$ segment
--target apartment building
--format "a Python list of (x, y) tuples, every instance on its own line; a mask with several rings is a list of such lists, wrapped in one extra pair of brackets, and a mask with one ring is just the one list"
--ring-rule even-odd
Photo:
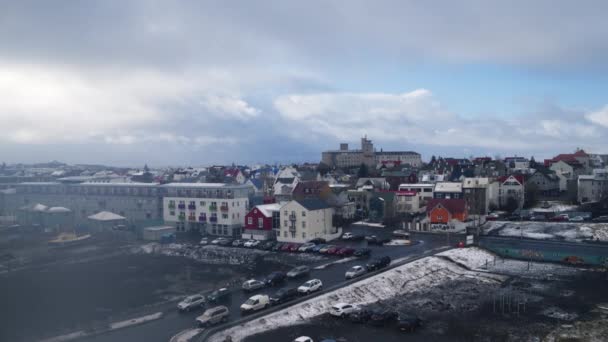
[(336, 233), (337, 229), (333, 225), (333, 216), (334, 210), (325, 202), (319, 199), (304, 199), (300, 200), (293, 200), (283, 205), (280, 210), (281, 227), (277, 240), (281, 242), (302, 243), (317, 238), (329, 239), (331, 235)]

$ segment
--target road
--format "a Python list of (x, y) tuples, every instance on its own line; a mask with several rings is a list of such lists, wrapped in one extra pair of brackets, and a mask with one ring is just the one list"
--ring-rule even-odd
[[(114, 341), (118, 342), (125, 341), (151, 341), (166, 342), (174, 335), (183, 330), (196, 327), (195, 319), (203, 310), (186, 313), (179, 313), (173, 304), (162, 309), (164, 313), (163, 318), (152, 322), (88, 338), (87, 341), (107, 342)], [(411, 256), (423, 255), (433, 249), (445, 245), (446, 240), (444, 236), (428, 236), (419, 236), (417, 243), (411, 246), (369, 246), (372, 250), (372, 258), (387, 256), (394, 260)], [(367, 259), (360, 260), (353, 258), (353, 260), (329, 265), (321, 270), (313, 267), (327, 265), (327, 261), (311, 265), (312, 269), (309, 278), (320, 278), (326, 288), (344, 282), (344, 273), (352, 266), (366, 263)], [(227, 305), (231, 312), (230, 320), (235, 320), (241, 317), (239, 306), (253, 294), (266, 294), (271, 295), (281, 287), (266, 288), (247, 295), (237, 288), (233, 291), (231, 300)], [(359, 226), (352, 226), (348, 231), (359, 233), (374, 234), (381, 237), (390, 235), (390, 229), (374, 228)], [(306, 279), (289, 280), (282, 286), (289, 287), (296, 287), (304, 283)], [(360, 247), (366, 246), (367, 242), (347, 242), (339, 241), (334, 244)], [(336, 262), (339, 258), (331, 258), (330, 262)], [(268, 273), (274, 271), (269, 268)]]

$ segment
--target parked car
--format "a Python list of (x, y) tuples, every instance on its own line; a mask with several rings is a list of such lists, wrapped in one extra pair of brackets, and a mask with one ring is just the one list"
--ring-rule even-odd
[(289, 243), (287, 243), (283, 245), (280, 250), (286, 252), (287, 250), (288, 252), (291, 247), (291, 244)]
[(272, 250), (276, 243), (277, 242), (271, 241), (266, 241), (268, 242), (260, 243), (260, 245), (258, 247), (259, 249), (264, 250)]
[(348, 240), (352, 239), (353, 235), (353, 233), (349, 232), (347, 232), (343, 234), (341, 238), (343, 239), (341, 240)]
[(536, 215), (532, 215), (530, 218), (531, 221), (544, 221), (546, 220), (546, 216), (541, 214), (534, 214)]
[(354, 254), (355, 250), (355, 249), (348, 247), (343, 247), (345, 248), (340, 248), (335, 254), (339, 256), (349, 256)]
[(344, 303), (337, 303), (331, 307), (329, 311), (330, 315), (342, 318), (347, 316), (349, 314), (357, 309), (357, 308), (354, 304)]
[(486, 218), (487, 221), (495, 221), (499, 219), (500, 215), (496, 213), (491, 213), (487, 215)]
[(305, 243), (299, 246), (298, 251), (301, 252), (308, 252), (312, 250), (316, 245), (314, 243), (308, 242), (309, 243)]
[(224, 301), (228, 299), (231, 295), (230, 291), (226, 288), (221, 288), (219, 289), (214, 291), (209, 295), (207, 297), (207, 301), (211, 303), (216, 303)]
[(272, 248), (273, 251), (280, 251), (285, 244), (280, 242), (277, 242)]
[(307, 336), (301, 336), (293, 340), (293, 342), (313, 342), (315, 341), (311, 338)]
[(370, 236), (366, 236), (365, 238), (369, 245), (383, 245), (383, 244), (391, 241), (391, 239), (389, 238), (380, 238), (374, 235)]
[(228, 238), (222, 238), (217, 244), (217, 245), (222, 246), (228, 246), (232, 245), (233, 240)]
[(422, 325), (422, 321), (421, 319), (417, 317), (407, 316), (399, 316), (398, 319), (397, 326), (399, 330), (413, 332)]
[(363, 308), (358, 308), (350, 313), (348, 316), (349, 321), (355, 323), (366, 323), (370, 318), (373, 313), (373, 311), (369, 309)]
[(362, 275), (366, 273), (366, 268), (363, 266), (358, 265), (351, 267), (345, 274), (345, 278), (347, 279), (351, 279)]
[(300, 245), (295, 243), (290, 245), (287, 251), (290, 252), (297, 252), (299, 249)]
[(330, 248), (324, 253), (330, 255), (334, 255), (342, 248), (338, 246), (334, 246)]
[(593, 217), (592, 222), (596, 222), (601, 223), (608, 222), (608, 216), (600, 216), (595, 218), (594, 219)]
[(564, 222), (569, 220), (569, 218), (567, 214), (560, 214), (551, 218), (550, 221), (555, 222)]
[(329, 250), (336, 247), (337, 246), (331, 245), (326, 245), (318, 251), (320, 252), (318, 253), (325, 254), (329, 251), (327, 250)]
[(385, 256), (378, 259), (375, 259), (371, 261), (366, 266), (368, 271), (374, 271), (385, 267), (389, 265), (391, 261), (390, 257), (386, 256)]
[(320, 244), (316, 245), (316, 247), (312, 248), (312, 252), (321, 252), (319, 251), (327, 246), (328, 245), (323, 244)]
[(199, 243), (201, 245), (205, 245), (209, 244), (209, 239), (205, 237), (206, 238), (202, 238)]
[(297, 297), (298, 297), (299, 294), (296, 288), (280, 288), (274, 295), (270, 297), (270, 300), (273, 305), (277, 305), (292, 300)]
[(247, 301), (240, 306), (241, 313), (248, 313), (261, 310), (266, 308), (270, 306), (270, 300), (268, 295), (262, 295), (258, 294), (249, 298)]
[(309, 274), (310, 270), (311, 269), (307, 266), (301, 265), (303, 266), (298, 266), (294, 268), (287, 273), (287, 277), (290, 278), (296, 278), (306, 276)]
[(381, 310), (379, 311), (375, 311), (371, 316), (368, 322), (368, 323), (372, 325), (379, 326), (385, 325), (394, 321), (398, 318), (398, 314), (396, 312), (388, 310)]
[(302, 294), (309, 294), (313, 292), (321, 290), (323, 285), (320, 279), (313, 279), (306, 282), (302, 285), (297, 288), (298, 292)]
[(571, 222), (583, 222), (585, 221), (584, 217), (580, 216), (576, 216), (571, 218), (568, 220)]
[(256, 290), (265, 287), (265, 283), (261, 281), (254, 279), (253, 279), (245, 281), (242, 285), (242, 289), (247, 292), (255, 291)]
[(325, 239), (321, 238), (316, 238), (309, 241), (310, 242), (317, 244), (325, 244), (327, 241)]
[(177, 304), (177, 306), (178, 310), (183, 311), (190, 311), (193, 309), (199, 308), (201, 305), (205, 303), (205, 298), (203, 295), (197, 294), (196, 295), (192, 295), (187, 297), (183, 300)]
[(280, 283), (284, 282), (286, 280), (286, 276), (284, 272), (275, 271), (266, 277), (265, 282), (267, 286), (275, 286)]
[(354, 255), (354, 256), (359, 257), (369, 257), (371, 254), (371, 249), (367, 248), (363, 248), (355, 250)]
[(217, 238), (211, 241), (211, 244), (215, 244), (216, 245), (220, 243), (220, 241), (222, 241), (226, 238), (220, 237), (218, 238)]
[(248, 241), (244, 243), (244, 247), (249, 248), (253, 248), (257, 246), (260, 242), (261, 241), (256, 240), (248, 240)]
[(237, 239), (233, 241), (232, 244), (233, 247), (242, 247), (245, 243), (245, 241), (240, 239)]
[(196, 320), (201, 327), (206, 327), (227, 321), (229, 317), (229, 309), (225, 306), (218, 306), (211, 308), (207, 309), (202, 315), (196, 318)]

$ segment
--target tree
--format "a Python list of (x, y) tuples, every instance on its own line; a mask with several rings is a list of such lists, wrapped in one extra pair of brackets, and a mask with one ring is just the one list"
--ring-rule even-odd
[(529, 166), (531, 167), (529, 168), (537, 169), (538, 165), (536, 161), (535, 160), (534, 156), (532, 156), (530, 160)]
[(322, 162), (320, 162), (317, 167), (316, 170), (321, 176), (325, 176), (331, 169), (328, 165)]
[(513, 197), (508, 197), (507, 200), (506, 204), (503, 207), (503, 209), (510, 213), (512, 213), (519, 208), (519, 203), (517, 199)]
[(359, 178), (368, 177), (369, 175), (369, 170), (367, 165), (363, 163), (362, 163), (359, 168), (357, 175)]
[(435, 155), (434, 154), (431, 158), (430, 163), (431, 166), (435, 166), (433, 165), (435, 164), (437, 160)]
[(537, 203), (539, 195), (538, 187), (535, 183), (531, 182), (527, 182), (529, 183), (525, 185), (525, 205), (528, 209), (532, 207)]

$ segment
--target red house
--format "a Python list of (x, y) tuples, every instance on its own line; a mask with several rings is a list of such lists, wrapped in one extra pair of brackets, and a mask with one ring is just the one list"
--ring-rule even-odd
[(280, 209), (281, 205), (277, 203), (268, 204), (258, 205), (251, 209), (249, 213), (245, 217), (245, 228), (241, 238), (247, 239), (265, 240), (274, 238), (275, 234), (274, 229), (280, 229)]
[(465, 199), (431, 199), (427, 204), (427, 213), (431, 224), (448, 224), (453, 219), (463, 222), (467, 219), (468, 213)]

